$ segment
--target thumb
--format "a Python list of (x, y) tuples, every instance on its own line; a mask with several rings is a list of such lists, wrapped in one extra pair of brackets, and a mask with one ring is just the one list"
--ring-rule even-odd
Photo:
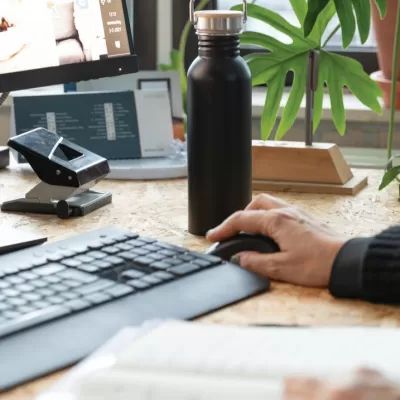
[(242, 267), (258, 274), (269, 278), (275, 280), (284, 280), (286, 268), (289, 264), (289, 262), (287, 253), (278, 252), (274, 253), (263, 254), (256, 252), (242, 252), (237, 255), (238, 264)]

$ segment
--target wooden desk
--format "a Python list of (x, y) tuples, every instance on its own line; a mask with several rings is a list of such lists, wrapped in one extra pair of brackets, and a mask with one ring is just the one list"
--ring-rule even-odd
[[(85, 218), (64, 221), (51, 216), (16, 215), (0, 213), (0, 223), (23, 228), (33, 228), (47, 235), (52, 240), (109, 225), (118, 225), (140, 233), (159, 238), (194, 249), (202, 250), (209, 246), (202, 239), (190, 236), (187, 232), (186, 180), (156, 182), (131, 182), (103, 181), (98, 187), (113, 192), (114, 198), (113, 204)], [(271, 291), (217, 312), (201, 319), (208, 322), (240, 324), (259, 323), (333, 325), (365, 325), (396, 326), (400, 325), (400, 307), (375, 305), (357, 301), (341, 301), (334, 299), (324, 290), (309, 289), (283, 284), (273, 284)], [(397, 199), (398, 190), (395, 185), (382, 192), (377, 191), (382, 171), (358, 170), (355, 174), (369, 174), (369, 186), (356, 197), (345, 197), (329, 195), (281, 193), (276, 194), (289, 202), (299, 204), (327, 222), (335, 229), (345, 232), (348, 236), (369, 235), (376, 233), (390, 225), (400, 223), (400, 205)], [(23, 194), (34, 185), (35, 181), (32, 176), (15, 171), (0, 171), (0, 202), (18, 197)], [(48, 388), (62, 373), (58, 373), (51, 376), (23, 386), (0, 396), (0, 400), (24, 400), (33, 399), (36, 394)]]

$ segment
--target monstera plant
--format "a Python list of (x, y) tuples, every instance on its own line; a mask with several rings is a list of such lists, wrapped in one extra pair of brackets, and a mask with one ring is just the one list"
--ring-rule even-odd
[[(264, 84), (268, 87), (266, 99), (261, 119), (261, 135), (264, 140), (269, 138), (275, 126), (285, 88), (286, 74), (291, 71), (294, 75), (294, 80), (275, 135), (275, 140), (281, 140), (295, 121), (306, 91), (307, 70), (310, 51), (319, 52), (318, 84), (314, 100), (313, 129), (317, 129), (321, 120), (323, 108), (323, 97), (326, 86), (329, 94), (333, 122), (339, 134), (344, 136), (346, 128), (346, 116), (343, 99), (343, 91), (346, 86), (362, 103), (377, 113), (382, 113), (380, 100), (381, 90), (365, 71), (359, 62), (349, 57), (329, 52), (326, 47), (329, 41), (338, 30), (342, 31), (343, 49), (347, 48), (355, 35), (355, 26), (351, 16), (354, 16), (353, 7), (356, 12), (361, 41), (366, 42), (370, 32), (371, 10), (364, 4), (370, 0), (298, 0), (289, 0), (298, 22), (295, 26), (275, 12), (263, 6), (248, 4), (248, 16), (256, 19), (279, 31), (290, 39), (289, 43), (281, 41), (270, 35), (258, 32), (246, 31), (241, 35), (241, 43), (245, 45), (254, 45), (264, 48), (267, 52), (249, 54), (245, 58), (252, 72), (254, 86)], [(340, 22), (329, 32), (328, 27), (336, 14)], [(380, 0), (379, 5), (382, 13), (385, 12), (385, 0)], [(232, 9), (240, 10), (242, 5), (237, 5)]]

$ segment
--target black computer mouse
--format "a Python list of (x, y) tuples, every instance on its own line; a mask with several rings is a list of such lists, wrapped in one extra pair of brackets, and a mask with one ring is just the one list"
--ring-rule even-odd
[(244, 233), (240, 233), (223, 241), (213, 244), (206, 252), (206, 254), (214, 255), (223, 259), (223, 260), (230, 261), (233, 256), (244, 251), (253, 251), (261, 253), (270, 253), (279, 252), (280, 249), (276, 242), (267, 236)]

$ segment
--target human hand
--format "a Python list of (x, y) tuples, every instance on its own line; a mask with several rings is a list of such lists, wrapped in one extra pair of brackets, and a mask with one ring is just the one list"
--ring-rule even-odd
[(228, 238), (240, 232), (259, 234), (272, 238), (280, 247), (281, 252), (270, 254), (261, 254), (254, 252), (243, 252), (238, 255), (239, 264), (245, 268), (272, 279), (300, 285), (315, 287), (326, 287), (329, 282), (333, 263), (340, 249), (347, 240), (342, 235), (335, 232), (328, 226), (315, 218), (304, 210), (271, 196), (263, 194), (252, 201), (245, 210), (235, 213), (220, 225), (207, 234), (207, 238), (215, 243)]
[(400, 400), (400, 388), (392, 382), (376, 371), (368, 369), (359, 369), (342, 380), (327, 380), (315, 378), (288, 378), (285, 382), (283, 400)]

